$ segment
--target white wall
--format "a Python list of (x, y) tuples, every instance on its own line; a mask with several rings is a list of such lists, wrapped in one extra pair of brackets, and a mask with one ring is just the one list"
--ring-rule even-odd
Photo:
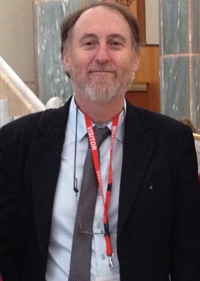
[(159, 45), (159, 0), (145, 0), (145, 18), (146, 40), (146, 44), (152, 44)]
[(34, 72), (34, 41), (33, 34), (34, 30), (33, 17), (33, 4), (34, 0), (0, 0), (0, 55), (10, 66), (17, 74), (27, 85), (33, 92), (35, 91)]

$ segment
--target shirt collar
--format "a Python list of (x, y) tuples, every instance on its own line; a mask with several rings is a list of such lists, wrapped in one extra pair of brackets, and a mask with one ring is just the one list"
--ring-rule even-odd
[[(68, 123), (74, 135), (76, 134), (76, 125), (77, 127), (77, 141), (81, 141), (83, 137), (87, 134), (87, 130), (86, 128), (84, 114), (77, 108), (74, 97), (73, 95), (71, 102), (69, 112), (69, 121)], [(116, 137), (118, 141), (123, 142), (124, 133), (125, 121), (126, 110), (127, 106), (125, 98), (124, 101), (124, 106), (119, 116), (119, 120), (117, 133)], [(112, 120), (107, 123), (107, 127), (111, 130), (112, 124)]]

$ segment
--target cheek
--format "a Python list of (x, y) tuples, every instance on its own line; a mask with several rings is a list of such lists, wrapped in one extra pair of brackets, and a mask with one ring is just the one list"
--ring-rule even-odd
[(89, 64), (89, 62), (83, 58), (80, 57), (81, 58), (77, 57), (79, 58), (76, 58), (72, 60), (71, 60), (70, 64), (70, 68), (71, 70), (76, 69), (77, 71), (83, 73), (81, 72), (86, 72), (88, 68)]
[(111, 53), (109, 56), (111, 61), (116, 67), (118, 69), (123, 69), (129, 67), (130, 67), (130, 66), (133, 61), (133, 55), (128, 55), (123, 53), (122, 55), (122, 53), (120, 54), (121, 53), (115, 54), (117, 53)]
[(123, 76), (127, 74), (127, 72), (133, 71), (133, 68), (131, 62), (130, 64), (131, 60), (131, 59), (124, 58), (120, 60), (116, 63), (116, 66), (115, 64), (118, 73)]
[(78, 65), (78, 66), (86, 68), (86, 67), (92, 63), (94, 57), (93, 53), (85, 51), (85, 52), (81, 50), (75, 50), (71, 52), (71, 55), (69, 59), (72, 65)]

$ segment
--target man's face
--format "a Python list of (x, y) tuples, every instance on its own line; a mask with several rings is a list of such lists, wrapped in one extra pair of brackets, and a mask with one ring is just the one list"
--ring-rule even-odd
[(123, 96), (132, 82), (133, 74), (137, 69), (138, 65), (138, 56), (135, 52), (132, 44), (131, 31), (128, 24), (121, 14), (104, 7), (94, 7), (83, 13), (77, 21), (73, 29), (72, 40), (67, 50), (65, 50), (63, 58), (65, 67), (73, 82), (75, 90), (75, 95), (79, 95), (79, 97), (92, 101), (105, 102), (109, 101), (121, 95)]

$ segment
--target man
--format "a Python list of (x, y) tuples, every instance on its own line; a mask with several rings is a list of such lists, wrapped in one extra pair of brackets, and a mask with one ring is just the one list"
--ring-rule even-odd
[[(0, 269), (4, 281), (18, 280), (29, 281), (42, 281), (87, 280), (85, 277), (73, 278), (74, 270), (84, 275), (85, 250), (78, 254), (81, 258), (77, 263), (72, 257), (79, 249), (74, 251), (76, 220), (78, 212), (84, 162), (89, 143), (91, 147), (96, 147), (92, 126), (111, 129), (111, 133), (103, 142), (95, 159), (101, 167), (97, 174), (98, 190), (92, 231), (82, 228), (82, 217), (80, 221), (80, 232), (83, 240), (90, 236), (92, 240), (91, 256), (88, 280), (114, 281), (200, 281), (200, 202), (197, 181), (197, 167), (193, 136), (189, 127), (167, 117), (135, 107), (125, 100), (125, 94), (139, 65), (139, 39), (137, 23), (132, 15), (125, 9), (119, 5), (106, 2), (100, 2), (75, 13), (63, 22), (61, 32), (63, 60), (66, 72), (71, 78), (74, 85), (74, 95), (63, 107), (24, 117), (3, 127), (0, 132), (0, 223)], [(111, 201), (108, 207), (104, 208), (110, 197)], [(83, 213), (83, 219), (90, 219)]]

